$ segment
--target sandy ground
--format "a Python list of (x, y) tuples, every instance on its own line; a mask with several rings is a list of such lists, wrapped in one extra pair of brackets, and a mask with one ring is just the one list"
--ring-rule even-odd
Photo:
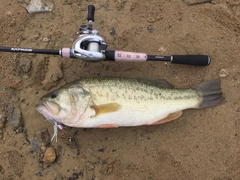
[[(55, 6), (54, 11), (40, 14), (30, 14), (25, 10), (26, 5), (14, 0), (1, 0), (0, 13), (0, 46), (58, 49), (65, 47), (70, 47), (77, 37), (76, 33), (81, 24), (86, 24), (87, 5), (92, 3), (96, 7), (94, 28), (98, 30), (107, 43), (109, 50), (123, 50), (162, 55), (183, 54), (206, 54), (212, 56), (212, 63), (206, 67), (198, 67), (160, 62), (132, 63), (122, 63), (108, 62), (90, 63), (80, 60), (64, 59), (59, 56), (32, 54), (9, 53), (5, 52), (0, 52), (0, 179), (54, 179), (58, 180), (67, 179), (105, 180), (110, 179), (146, 179), (150, 180), (169, 179), (208, 179), (219, 180), (240, 179), (240, 151), (239, 147), (240, 135), (240, 71), (239, 67), (240, 43), (240, 0), (214, 0), (210, 3), (188, 6), (180, 0), (129, 0), (101, 1), (91, 0), (87, 1), (73, 0), (52, 0)], [(40, 97), (50, 91), (62, 85), (82, 77), (107, 76), (157, 78), (166, 79), (177, 87), (188, 87), (206, 80), (221, 78), (223, 92), (227, 101), (217, 107), (200, 110), (186, 110), (181, 117), (177, 120), (157, 126), (109, 129), (87, 129), (67, 128), (59, 133), (58, 142), (49, 142), (53, 132), (53, 126), (39, 113), (34, 109)], [(54, 163), (42, 162), (44, 150), (50, 145), (56, 150), (57, 158)]]

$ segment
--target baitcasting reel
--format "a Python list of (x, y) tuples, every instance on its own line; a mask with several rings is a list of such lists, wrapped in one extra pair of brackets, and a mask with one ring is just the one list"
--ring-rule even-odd
[(89, 5), (88, 8), (88, 25), (81, 25), (78, 32), (79, 36), (77, 40), (75, 40), (72, 46), (72, 55), (83, 60), (88, 61), (92, 61), (97, 62), (106, 59), (105, 54), (107, 47), (107, 45), (102, 37), (97, 34), (99, 34), (97, 30), (92, 29), (92, 25), (94, 20), (94, 16), (95, 8), (93, 5)]

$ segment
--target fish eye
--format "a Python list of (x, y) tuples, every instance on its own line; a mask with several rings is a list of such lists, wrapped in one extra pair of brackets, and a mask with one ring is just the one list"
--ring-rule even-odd
[(57, 93), (55, 92), (53, 92), (50, 97), (52, 98), (50, 99), (55, 99), (57, 97)]

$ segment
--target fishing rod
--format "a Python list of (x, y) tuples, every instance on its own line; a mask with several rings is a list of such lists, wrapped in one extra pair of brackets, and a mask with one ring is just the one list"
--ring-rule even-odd
[(7, 52), (31, 53), (40, 54), (59, 55), (65, 58), (74, 58), (79, 59), (90, 62), (108, 61), (125, 62), (129, 62), (136, 61), (134, 62), (155, 61), (168, 61), (172, 63), (191, 65), (202, 66), (206, 66), (210, 64), (211, 60), (210, 56), (206, 55), (173, 55), (169, 56), (149, 55), (145, 53), (137, 52), (133, 52), (114, 50), (107, 50), (107, 45), (103, 37), (99, 36), (98, 31), (92, 28), (94, 20), (95, 7), (92, 5), (88, 5), (88, 14), (87, 18), (88, 22), (88, 25), (81, 25), (78, 33), (79, 37), (73, 42), (72, 48), (62, 48), (61, 50), (45, 49), (20, 48), (16, 47), (0, 47), (0, 51)]

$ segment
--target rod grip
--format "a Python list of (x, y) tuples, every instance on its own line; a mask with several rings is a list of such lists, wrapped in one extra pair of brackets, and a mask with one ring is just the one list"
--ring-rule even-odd
[(88, 8), (88, 15), (87, 20), (89, 21), (90, 20), (94, 22), (94, 18), (95, 8), (93, 5), (89, 5)]
[(211, 59), (210, 56), (204, 55), (172, 55), (171, 62), (171, 63), (184, 64), (191, 65), (202, 66), (206, 66), (210, 64), (211, 63)]

